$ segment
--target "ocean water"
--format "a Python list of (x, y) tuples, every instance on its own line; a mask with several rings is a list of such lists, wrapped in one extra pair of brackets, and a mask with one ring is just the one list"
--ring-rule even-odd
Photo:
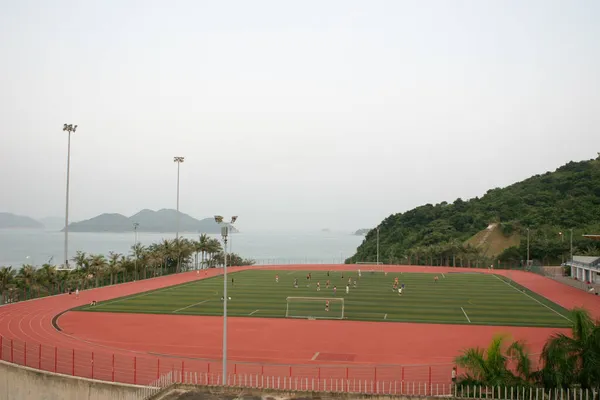
[[(324, 232), (243, 232), (230, 236), (231, 250), (243, 257), (256, 260), (258, 264), (332, 263), (341, 263), (344, 259), (353, 255), (364, 238), (346, 233)], [(54, 264), (63, 264), (64, 232), (41, 230), (0, 230), (0, 266), (12, 266), (19, 267), (23, 264), (41, 265), (52, 258)], [(106, 255), (111, 251), (128, 255), (135, 239), (134, 232), (129, 233), (69, 233), (69, 258), (73, 257), (78, 250), (88, 253)], [(138, 242), (147, 245), (166, 239), (175, 239), (175, 233), (150, 233), (138, 232)], [(198, 234), (181, 233), (180, 237), (191, 239), (198, 239)], [(208, 235), (219, 239), (220, 235)]]

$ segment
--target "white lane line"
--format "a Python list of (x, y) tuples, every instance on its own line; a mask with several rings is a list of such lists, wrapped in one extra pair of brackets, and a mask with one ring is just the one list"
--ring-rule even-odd
[(565, 319), (569, 321), (569, 322), (573, 322), (567, 317), (557, 311), (546, 305), (542, 303), (538, 300), (525, 292), (518, 289), (509, 283), (498, 277), (497, 275), (493, 274), (493, 276), (518, 292), (528, 297), (536, 302), (541, 305)]
[(387, 315), (389, 314), (385, 314), (384, 316), (384, 320), (387, 319)]
[(463, 307), (461, 307), (461, 309), (465, 316), (468, 322), (471, 323), (471, 321), (468, 316)]
[(113, 304), (123, 301), (146, 296), (157, 293), (175, 289), (179, 288), (196, 283), (198, 281), (193, 281), (180, 285), (172, 286), (161, 289), (144, 292), (137, 295), (123, 297), (112, 301), (104, 302), (100, 303), (97, 307), (101, 307), (106, 305)]
[(252, 315), (259, 311), (258, 309), (254, 311), (249, 314), (250, 315)]
[(313, 356), (311, 360), (313, 361), (317, 359), (320, 353), (321, 352), (316, 352)]
[(197, 303), (189, 305), (185, 307), (183, 307), (172, 312), (172, 313), (176, 313), (178, 312), (192, 307), (198, 305), (208, 302), (209, 301), (208, 299)]

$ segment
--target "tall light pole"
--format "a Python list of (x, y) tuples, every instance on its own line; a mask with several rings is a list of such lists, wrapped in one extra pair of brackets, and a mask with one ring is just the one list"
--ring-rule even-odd
[(573, 259), (573, 228), (571, 228), (570, 231), (570, 260), (572, 263)]
[(180, 173), (180, 164), (184, 162), (184, 157), (174, 157), (174, 162), (178, 163), (177, 164), (177, 206), (176, 227), (176, 240), (178, 240), (179, 236), (179, 226), (180, 222), (179, 205), (179, 201)]
[(377, 253), (377, 258), (376, 262), (378, 266), (379, 264), (379, 229), (381, 228), (377, 227), (377, 251), (376, 249)]
[(559, 236), (561, 237), (561, 266), (564, 262), (564, 247), (563, 249), (564, 241), (564, 236), (562, 232), (559, 232)]
[(135, 261), (134, 259), (135, 266), (136, 276), (137, 274), (137, 260), (138, 256), (137, 247), (137, 228), (139, 227), (139, 223), (135, 222), (133, 223), (134, 233), (134, 245)]
[[(218, 215), (214, 217), (216, 222), (221, 226), (221, 233), (224, 244), (223, 249), (224, 255), (223, 280), (224, 278), (223, 301), (223, 350), (222, 373), (223, 375), (222, 382), (223, 386), (228, 384), (227, 373), (227, 300), (228, 302), (227, 288), (227, 239), (229, 231), (229, 225), (223, 223), (223, 217)], [(232, 216), (230, 224), (234, 224), (238, 217), (236, 216)]]
[(530, 230), (531, 229), (527, 228), (527, 267), (529, 267), (530, 259)]
[(77, 125), (68, 124), (64, 124), (63, 131), (66, 131), (68, 134), (68, 143), (67, 166), (66, 193), (66, 199), (65, 222), (65, 226), (64, 233), (65, 231), (64, 246), (64, 268), (67, 269), (69, 268), (68, 261), (68, 246), (69, 206), (69, 196), (70, 174), (70, 162), (71, 134), (76, 132)]

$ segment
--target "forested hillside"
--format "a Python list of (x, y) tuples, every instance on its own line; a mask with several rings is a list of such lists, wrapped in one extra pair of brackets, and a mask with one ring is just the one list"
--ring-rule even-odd
[[(555, 171), (536, 176), (504, 188), (491, 189), (483, 196), (465, 201), (459, 198), (452, 203), (427, 204), (403, 213), (391, 215), (380, 223), (380, 261), (387, 263), (397, 263), (463, 265), (487, 262), (474, 246), (466, 245), (465, 241), (492, 223), (499, 223), (502, 230), (506, 235), (517, 234), (524, 238), (529, 228), (531, 258), (546, 262), (559, 262), (569, 256), (571, 228), (573, 231), (573, 241), (576, 254), (600, 253), (600, 242), (592, 242), (580, 236), (585, 233), (600, 233), (600, 156), (594, 160), (568, 163)], [(346, 262), (367, 261), (376, 261), (376, 229), (372, 229), (353, 257)], [(515, 263), (526, 259), (526, 240), (520, 240), (520, 246), (508, 249), (497, 258), (503, 261)]]

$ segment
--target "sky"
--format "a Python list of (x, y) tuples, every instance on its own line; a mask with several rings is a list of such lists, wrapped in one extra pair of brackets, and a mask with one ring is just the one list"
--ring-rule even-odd
[(596, 158), (600, 144), (600, 1), (507, 0), (303, 1), (62, 1), (0, 0), (0, 210), (38, 218), (64, 215), (67, 153), (67, 134), (61, 130), (64, 123), (79, 125), (71, 140), (70, 220), (82, 220), (107, 212), (131, 215), (142, 209), (176, 208), (177, 168), (173, 156), (186, 157), (180, 169), (180, 210), (197, 218), (237, 215), (240, 230), (351, 230), (374, 227), (385, 217), (423, 204), (469, 198), (558, 167), (570, 161)]

